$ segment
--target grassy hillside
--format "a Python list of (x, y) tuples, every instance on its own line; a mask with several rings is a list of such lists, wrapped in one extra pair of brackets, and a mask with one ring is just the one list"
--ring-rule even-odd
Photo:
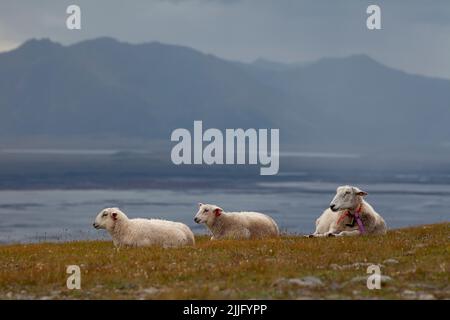
[[(109, 299), (231, 299), (235, 298), (304, 299), (310, 298), (351, 299), (393, 298), (398, 299), (450, 299), (449, 266), (450, 256), (449, 251), (450, 223), (445, 223), (391, 231), (384, 237), (329, 238), (311, 239), (293, 236), (261, 241), (210, 241), (205, 237), (199, 237), (195, 248), (168, 249), (154, 248), (114, 249), (110, 242), (76, 242), (52, 244), (8, 245), (0, 247), (0, 299)], [(366, 286), (367, 266), (372, 263), (381, 265), (382, 274), (389, 277), (380, 290), (368, 290)], [(66, 265), (79, 265), (82, 273), (82, 290), (67, 290), (66, 285)]]

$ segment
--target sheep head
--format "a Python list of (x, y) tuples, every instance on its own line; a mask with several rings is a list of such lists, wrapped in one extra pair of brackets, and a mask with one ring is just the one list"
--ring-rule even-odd
[(194, 218), (194, 221), (199, 224), (204, 223), (208, 225), (210, 224), (218, 217), (223, 213), (223, 209), (215, 205), (199, 203), (199, 209), (197, 213)]
[(117, 221), (127, 219), (127, 216), (118, 208), (105, 208), (98, 214), (93, 224), (94, 228), (99, 229), (105, 229), (109, 230), (113, 229)]
[(330, 209), (335, 212), (342, 210), (355, 210), (361, 203), (363, 197), (367, 195), (367, 193), (363, 191), (356, 187), (345, 185), (347, 186), (341, 186), (337, 188), (336, 194), (330, 204)]

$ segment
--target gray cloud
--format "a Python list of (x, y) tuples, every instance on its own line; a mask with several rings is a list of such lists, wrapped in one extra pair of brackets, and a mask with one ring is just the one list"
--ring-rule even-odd
[[(188, 46), (229, 59), (248, 61), (261, 57), (282, 61), (306, 61), (328, 56), (340, 56), (358, 53), (365, 53), (387, 64), (410, 72), (450, 78), (450, 5), (448, 0), (436, 0), (428, 2), (418, 0), (376, 1), (381, 7), (383, 31), (368, 31), (365, 27), (366, 7), (374, 1), (280, 0), (136, 0), (126, 4), (119, 0), (58, 0), (24, 1), (3, 0), (0, 12), (0, 50), (13, 47), (32, 37), (47, 37), (66, 44), (100, 36), (111, 36), (129, 42), (145, 42), (154, 40)], [(74, 2), (82, 7), (83, 27), (82, 31), (69, 31), (65, 29), (65, 8)]]

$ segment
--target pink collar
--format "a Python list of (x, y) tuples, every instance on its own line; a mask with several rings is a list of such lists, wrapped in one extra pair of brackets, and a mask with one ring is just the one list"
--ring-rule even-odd
[(365, 234), (366, 231), (365, 230), (360, 214), (362, 209), (362, 203), (357, 209), (354, 214), (350, 214), (352, 213), (348, 210), (345, 211), (338, 220), (338, 225), (345, 217), (346, 216), (353, 217), (356, 221), (358, 225), (358, 228), (361, 234)]
[(356, 210), (354, 215), (357, 223), (358, 225), (359, 230), (361, 234), (363, 234), (365, 233), (365, 229), (360, 216), (361, 211), (362, 207), (362, 205), (361, 204), (357, 210)]

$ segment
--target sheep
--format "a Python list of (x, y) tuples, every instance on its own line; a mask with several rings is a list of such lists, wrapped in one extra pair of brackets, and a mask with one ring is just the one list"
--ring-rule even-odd
[(194, 221), (199, 224), (204, 223), (213, 235), (210, 240), (227, 239), (251, 239), (269, 237), (275, 237), (279, 235), (279, 229), (275, 221), (270, 217), (264, 214), (255, 212), (224, 212), (223, 209), (215, 205), (199, 203), (199, 210), (195, 216)]
[(130, 219), (118, 208), (104, 208), (97, 216), (93, 225), (97, 229), (105, 229), (111, 234), (115, 247), (141, 247), (155, 245), (166, 247), (191, 246), (195, 245), (194, 235), (188, 226), (182, 223), (158, 219)]
[(373, 207), (362, 198), (368, 194), (356, 187), (346, 185), (338, 187), (336, 194), (329, 206), (316, 221), (316, 231), (308, 237), (339, 236), (348, 236), (364, 234), (385, 234), (387, 229), (385, 221), (373, 208)]

